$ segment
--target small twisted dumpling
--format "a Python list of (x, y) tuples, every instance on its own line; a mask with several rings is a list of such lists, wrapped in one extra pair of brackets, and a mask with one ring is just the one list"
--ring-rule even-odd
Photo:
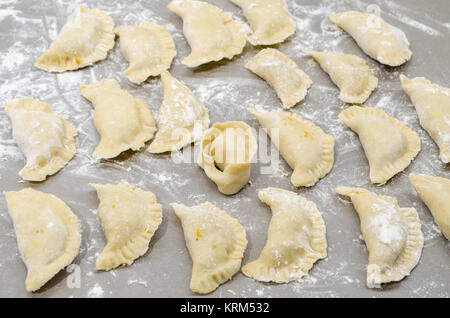
[(35, 64), (36, 67), (49, 72), (62, 72), (70, 70), (75, 70), (92, 64), (98, 61), (105, 59), (109, 51), (113, 48), (115, 41), (115, 36), (113, 32), (114, 24), (112, 18), (102, 11), (98, 9), (87, 9), (80, 6), (75, 17), (67, 22), (62, 28), (56, 41), (51, 45), (49, 49), (40, 56)]
[(164, 98), (158, 116), (158, 130), (154, 139), (148, 150), (150, 153), (161, 153), (169, 151), (176, 151), (191, 143), (199, 140), (209, 125), (209, 118), (208, 111), (201, 100), (200, 100), (184, 85), (173, 77), (166, 71), (161, 71), (161, 78), (164, 91)]
[(256, 45), (271, 45), (283, 42), (283, 41), (294, 33), (296, 29), (296, 23), (288, 10), (285, 0), (230, 0), (240, 7), (241, 7), (246, 18), (254, 32), (248, 39), (251, 44)]
[(410, 96), (411, 100), (415, 107), (422, 127), (427, 131), (439, 147), (441, 160), (445, 163), (450, 163), (450, 89), (433, 83), (422, 77), (417, 77), (409, 80), (405, 75), (400, 75), (400, 79), (404, 90)]
[(247, 245), (246, 233), (241, 224), (235, 219), (209, 202), (205, 202), (197, 206), (188, 207), (181, 204), (171, 203), (175, 213), (181, 222), (183, 228), (186, 245), (189, 251), (192, 261), (192, 275), (190, 285), (191, 290), (200, 294), (206, 294), (212, 292), (220, 285), (232, 278), (235, 273), (239, 271), (244, 253)]
[(225, 12), (219, 8), (206, 2), (190, 0), (175, 0), (169, 3), (168, 8), (183, 19), (183, 31), (192, 51), (182, 62), (184, 64), (190, 67), (195, 67), (209, 62), (222, 60), (224, 58), (231, 59), (242, 52), (245, 45), (249, 31), (249, 27), (245, 24), (232, 19), (231, 13)]
[(164, 27), (147, 21), (143, 21), (137, 26), (119, 26), (113, 30), (120, 38), (120, 46), (123, 53), (130, 63), (129, 67), (124, 72), (127, 78), (132, 82), (138, 84), (143, 83), (149, 76), (157, 76), (163, 71), (169, 69), (173, 59), (176, 55), (176, 49), (173, 39)]
[(248, 181), (250, 176), (251, 164), (252, 159), (257, 149), (257, 142), (249, 126), (243, 122), (237, 121), (228, 121), (230, 122), (216, 123), (206, 131), (201, 142), (201, 152), (198, 158), (198, 165), (204, 170), (206, 174), (217, 186), (220, 192), (227, 195), (231, 195), (237, 193)]
[(446, 238), (450, 241), (450, 180), (445, 178), (431, 176), (420, 174), (411, 173), (409, 176), (411, 183), (419, 196), (427, 206), (431, 212), (439, 228)]
[(364, 60), (356, 55), (346, 54), (338, 52), (327, 52), (307, 51), (320, 65), (323, 70), (329, 75), (332, 80), (340, 89), (340, 93), (339, 98), (346, 103), (361, 104), (365, 102), (372, 92), (377, 86), (378, 80), (373, 74), (373, 73)]
[(5, 109), (11, 120), (13, 129), (13, 136), (19, 147), (26, 156), (26, 165), (19, 173), (23, 179), (30, 181), (44, 181), (48, 175), (53, 175), (66, 165), (73, 157), (76, 151), (75, 142), (74, 138), (77, 134), (76, 128), (61, 117), (53, 112), (46, 103), (30, 98), (14, 99), (6, 104)]
[(290, 108), (294, 106), (305, 98), (308, 89), (311, 85), (312, 81), (307, 74), (302, 71), (292, 60), (276, 49), (269, 48), (262, 50), (251, 59), (245, 66), (248, 69), (265, 80), (273, 87), (285, 108)]
[(13, 221), (20, 253), (27, 268), (26, 290), (31, 292), (39, 289), (61, 270), (71, 263), (78, 254), (81, 242), (81, 233), (78, 218), (65, 203), (54, 195), (27, 188), (20, 191), (5, 192), (9, 213)]
[(299, 280), (308, 273), (316, 261), (327, 257), (327, 245), (325, 224), (319, 211), (314, 203), (293, 192), (277, 188), (268, 187), (258, 192), (258, 197), (272, 209), (272, 216), (269, 227), (267, 241), (258, 259), (242, 267), (242, 273), (259, 281), (267, 282), (286, 283), (290, 281)]
[(146, 141), (152, 139), (155, 131), (155, 122), (150, 109), (144, 101), (133, 97), (127, 92), (121, 89), (117, 81), (110, 79), (105, 79), (98, 83), (80, 86), (80, 94), (92, 103), (94, 108), (94, 123), (101, 137), (100, 142), (93, 154), (95, 158), (114, 158), (124, 151), (131, 149), (136, 151), (143, 147)]
[(335, 191), (339, 194), (350, 198), (359, 216), (361, 224), (361, 239), (365, 241), (369, 252), (369, 259), (367, 269), (367, 286), (370, 288), (380, 288), (382, 283), (387, 283), (401, 280), (410, 273), (419, 261), (424, 243), (424, 239), (418, 214), (414, 208), (400, 208), (395, 198), (389, 196), (379, 195), (361, 188), (338, 187)]
[(97, 259), (96, 264), (96, 270), (110, 270), (122, 265), (130, 265), (139, 257), (145, 254), (148, 249), (149, 243), (155, 232), (161, 223), (162, 219), (162, 207), (156, 200), (156, 196), (151, 192), (144, 191), (138, 188), (125, 183), (120, 183), (116, 185), (110, 184), (89, 184), (96, 189), (100, 202), (97, 213), (107, 240), (107, 244)]
[(387, 115), (384, 111), (374, 108), (364, 108), (357, 106), (352, 106), (339, 114), (339, 119), (358, 134), (370, 167), (370, 179), (372, 183), (384, 184), (395, 175), (405, 169), (411, 162), (420, 150), (421, 146), (420, 140), (417, 134), (399, 121)]
[(387, 23), (379, 16), (372, 14), (355, 11), (349, 11), (340, 13), (332, 13), (329, 17), (331, 21), (351, 35), (363, 51), (372, 58), (383, 64), (391, 66), (398, 66), (404, 63), (410, 59), (412, 54), (409, 48), (409, 42), (406, 37), (405, 33), (401, 30)]
[(272, 141), (277, 147), (285, 160), (294, 171), (291, 177), (291, 183), (296, 186), (312, 186), (321, 178), (328, 174), (333, 165), (334, 159), (334, 137), (323, 132), (318, 126), (296, 114), (278, 110), (269, 112), (259, 111), (249, 108), (248, 110), (255, 116), (263, 128), (265, 128)]

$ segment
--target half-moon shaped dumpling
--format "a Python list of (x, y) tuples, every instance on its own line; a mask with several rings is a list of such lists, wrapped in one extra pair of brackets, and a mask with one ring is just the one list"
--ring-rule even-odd
[(283, 41), (294, 33), (296, 29), (296, 23), (287, 8), (285, 0), (230, 0), (240, 7), (241, 7), (246, 18), (254, 32), (248, 39), (251, 44), (256, 45), (271, 45), (283, 42)]
[(183, 32), (192, 50), (192, 52), (181, 62), (190, 67), (195, 67), (209, 62), (222, 60), (224, 58), (231, 59), (242, 52), (245, 45), (249, 31), (249, 27), (243, 23), (232, 19), (231, 13), (225, 12), (215, 6), (203, 1), (174, 0), (169, 3), (168, 8), (183, 19)]
[(412, 54), (409, 48), (409, 42), (406, 37), (405, 33), (401, 30), (387, 23), (379, 16), (372, 14), (355, 11), (349, 11), (340, 13), (333, 13), (329, 16), (331, 21), (351, 35), (363, 51), (372, 58), (383, 64), (391, 66), (398, 66), (404, 63), (410, 59)]
[(378, 84), (378, 80), (373, 74), (373, 73), (364, 60), (356, 55), (346, 54), (338, 52), (327, 52), (307, 51), (320, 65), (323, 70), (327, 73), (335, 84), (339, 87), (340, 91), (339, 97), (343, 102), (354, 104), (360, 104), (364, 103)]
[(73, 157), (76, 151), (75, 142), (74, 138), (77, 134), (76, 128), (61, 117), (53, 112), (46, 103), (30, 98), (14, 99), (6, 104), (5, 109), (11, 120), (13, 129), (13, 136), (18, 145), (25, 155), (27, 161), (25, 166), (19, 173), (25, 180), (32, 181), (44, 181), (48, 175), (53, 175), (66, 165)]
[(422, 127), (427, 131), (439, 147), (441, 160), (445, 163), (450, 163), (450, 89), (433, 83), (422, 77), (417, 77), (409, 80), (405, 75), (400, 75), (400, 79), (404, 90), (410, 96), (411, 100), (415, 107)]
[(161, 71), (161, 78), (164, 91), (164, 98), (158, 116), (158, 130), (154, 139), (148, 150), (152, 153), (161, 153), (169, 151), (176, 151), (193, 142), (200, 140), (204, 132), (209, 126), (209, 118), (208, 111), (201, 100), (198, 99), (188, 88), (173, 77), (166, 71)]
[(247, 245), (246, 233), (241, 224), (235, 219), (209, 202), (206, 202), (200, 205), (189, 207), (175, 203), (171, 204), (177, 216), (180, 220), (183, 228), (186, 244), (192, 259), (192, 274), (190, 286), (191, 290), (197, 293), (204, 294), (212, 292), (220, 285), (230, 279), (235, 273), (239, 271), (244, 253)]
[(30, 188), (19, 191), (5, 192), (9, 213), (13, 221), (20, 253), (27, 268), (27, 275), (25, 283), (27, 292), (37, 291), (62, 269), (71, 263), (78, 254), (81, 242), (81, 235), (79, 222), (77, 217), (65, 203), (54, 195), (41, 192)]
[(269, 187), (258, 191), (259, 198), (272, 208), (272, 216), (269, 227), (267, 241), (258, 259), (242, 267), (242, 272), (246, 275), (260, 281), (267, 282), (286, 283), (290, 281), (299, 280), (309, 272), (315, 262), (326, 257), (327, 253), (326, 228), (321, 215), (314, 203), (293, 192), (281, 189)]
[(318, 180), (326, 175), (332, 168), (334, 161), (334, 137), (323, 132), (318, 126), (296, 114), (278, 110), (269, 112), (259, 111), (249, 108), (248, 110), (255, 116), (263, 128), (265, 128), (272, 141), (277, 147), (285, 160), (294, 171), (291, 177), (292, 184), (296, 186), (313, 186)]
[(389, 116), (382, 110), (368, 107), (364, 108), (357, 106), (352, 106), (340, 113), (338, 118), (341, 120), (355, 132), (358, 134), (370, 167), (370, 180), (374, 183), (384, 184), (396, 174), (404, 170), (411, 162), (420, 150), (421, 146), (420, 140), (417, 134), (412, 130), (404, 125), (399, 121)]
[(120, 38), (120, 46), (123, 53), (129, 61), (130, 65), (124, 72), (127, 78), (132, 82), (138, 84), (142, 83), (150, 76), (157, 76), (163, 71), (169, 69), (173, 59), (176, 55), (176, 49), (173, 39), (164, 27), (147, 21), (143, 21), (137, 26), (118, 26), (114, 31)]
[(251, 59), (245, 66), (248, 69), (265, 80), (273, 87), (285, 108), (290, 108), (294, 106), (305, 98), (308, 89), (311, 85), (312, 81), (307, 74), (302, 71), (292, 60), (276, 49), (269, 48), (262, 50)]
[(439, 228), (446, 238), (450, 241), (450, 180), (445, 178), (429, 176), (427, 175), (411, 173), (409, 176), (411, 182), (415, 190), (419, 196), (427, 206), (431, 212)]
[(339, 194), (350, 198), (360, 218), (362, 237), (366, 244), (369, 252), (369, 258), (367, 270), (367, 286), (370, 288), (380, 288), (380, 284), (402, 280), (406, 275), (407, 277), (419, 261), (424, 243), (424, 239), (418, 214), (414, 208), (400, 208), (395, 198), (389, 196), (379, 195), (361, 188), (338, 187), (335, 191)]
[(156, 196), (151, 192), (144, 191), (138, 188), (125, 183), (120, 183), (116, 185), (110, 184), (89, 184), (96, 189), (100, 202), (97, 213), (107, 240), (107, 244), (97, 259), (96, 264), (96, 270), (110, 270), (122, 265), (131, 265), (135, 259), (145, 254), (148, 249), (149, 243), (155, 232), (161, 223), (162, 219), (162, 207), (156, 200)]
[(98, 9), (87, 9), (80, 6), (75, 17), (67, 22), (62, 28), (56, 41), (51, 45), (49, 49), (40, 56), (35, 64), (36, 67), (49, 72), (62, 72), (70, 70), (75, 70), (92, 64), (98, 61), (105, 59), (109, 51), (113, 48), (115, 41), (115, 36), (113, 32), (114, 24), (112, 18), (102, 11)]
[(133, 97), (127, 92), (121, 89), (117, 81), (110, 79), (105, 79), (96, 84), (84, 85), (80, 87), (80, 94), (92, 103), (94, 108), (94, 123), (101, 137), (100, 142), (93, 154), (95, 158), (114, 158), (124, 151), (131, 149), (136, 151), (143, 147), (146, 141), (152, 139), (155, 131), (155, 122), (150, 109), (144, 101)]
[(257, 142), (249, 126), (243, 122), (237, 121), (228, 121), (230, 122), (216, 123), (206, 131), (201, 142), (201, 152), (198, 158), (198, 165), (204, 170), (206, 174), (217, 186), (220, 192), (227, 195), (231, 195), (237, 193), (248, 181), (250, 176), (251, 164), (252, 159), (257, 149)]

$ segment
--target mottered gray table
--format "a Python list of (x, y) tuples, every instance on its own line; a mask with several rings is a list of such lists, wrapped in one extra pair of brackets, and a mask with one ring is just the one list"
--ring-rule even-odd
[[(260, 50), (248, 44), (243, 53), (233, 59), (192, 69), (182, 65), (181, 60), (191, 51), (182, 33), (182, 21), (166, 7), (170, 0), (136, 1), (117, 1), (113, 0), (81, 1), (58, 0), (52, 1), (0, 0), (0, 142), (0, 190), (5, 191), (30, 187), (54, 194), (66, 202), (79, 218), (82, 226), (82, 247), (69, 272), (63, 270), (37, 293), (26, 293), (24, 285), (26, 269), (19, 255), (12, 223), (7, 212), (4, 196), (0, 196), (0, 297), (195, 297), (189, 288), (191, 264), (180, 224), (169, 204), (173, 202), (195, 205), (208, 200), (239, 220), (246, 230), (249, 243), (243, 260), (244, 264), (256, 258), (264, 245), (271, 215), (270, 209), (257, 199), (257, 190), (269, 186), (292, 190), (315, 202), (322, 214), (327, 227), (328, 257), (316, 263), (307, 277), (300, 282), (279, 285), (259, 283), (239, 273), (209, 296), (218, 297), (450, 297), (450, 244), (438, 231), (428, 210), (415, 193), (408, 180), (409, 172), (420, 172), (450, 178), (450, 169), (438, 159), (438, 148), (419, 124), (415, 109), (401, 87), (398, 77), (402, 72), (410, 77), (423, 76), (443, 86), (449, 86), (450, 18), (450, 3), (446, 0), (423, 1), (419, 0), (348, 0), (342, 1), (320, 0), (287, 0), (288, 5), (298, 24), (296, 34), (277, 48), (296, 62), (314, 81), (305, 100), (291, 110), (314, 122), (335, 138), (335, 163), (332, 172), (311, 188), (295, 188), (289, 181), (290, 169), (282, 159), (273, 173), (267, 174), (260, 169), (268, 164), (258, 162), (252, 165), (251, 181), (238, 195), (223, 196), (195, 163), (180, 163), (180, 157), (199, 148), (194, 146), (172, 155), (152, 155), (144, 150), (124, 153), (114, 160), (96, 161), (91, 155), (100, 137), (93, 126), (93, 107), (79, 95), (79, 86), (114, 77), (131, 94), (146, 101), (156, 118), (163, 94), (159, 78), (152, 78), (140, 86), (130, 83), (122, 74), (128, 64), (117, 43), (106, 60), (81, 70), (59, 74), (48, 73), (35, 68), (34, 62), (56, 37), (59, 30), (78, 5), (100, 8), (112, 16), (116, 25), (127, 24), (136, 25), (144, 19), (164, 25), (173, 37), (177, 48), (177, 55), (170, 70), (175, 77), (184, 81), (209, 109), (211, 123), (228, 120), (242, 120), (258, 130), (259, 124), (245, 109), (249, 107), (271, 110), (280, 108), (280, 101), (268, 84), (244, 68), (244, 64)], [(415, 130), (421, 138), (422, 150), (408, 168), (381, 187), (373, 186), (368, 179), (369, 168), (357, 135), (338, 120), (338, 114), (347, 107), (338, 97), (339, 91), (311, 57), (304, 53), (304, 49), (335, 50), (358, 55), (366, 60), (379, 80), (379, 86), (363, 105), (380, 108)], [(368, 289), (365, 284), (367, 257), (366, 245), (360, 240), (359, 220), (351, 204), (343, 201), (335, 195), (334, 188), (340, 185), (364, 187), (375, 192), (396, 197), (401, 206), (414, 206), (419, 214), (426, 239), (421, 260), (410, 276), (399, 282), (386, 285), (380, 290)], [(155, 193), (163, 208), (163, 221), (151, 242), (148, 252), (131, 266), (107, 272), (94, 271), (96, 257), (104, 246), (105, 239), (96, 215), (97, 195), (88, 183), (114, 183), (124, 181)], [(23, 156), (12, 138), (11, 125), (2, 105), (11, 98), (30, 96), (46, 102), (58, 113), (78, 127), (77, 154), (64, 169), (43, 183), (24, 182), (17, 174), (24, 164)], [(338, 29), (328, 18), (330, 12), (353, 10), (379, 12), (386, 21), (402, 29), (410, 40), (413, 58), (401, 67), (392, 68), (379, 64), (364, 54), (349, 35)], [(240, 9), (227, 0), (209, 0), (214, 4), (244, 20)]]

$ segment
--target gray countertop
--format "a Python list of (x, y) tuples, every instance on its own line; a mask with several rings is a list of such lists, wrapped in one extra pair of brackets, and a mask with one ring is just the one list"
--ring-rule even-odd
[[(257, 197), (257, 190), (269, 186), (292, 190), (315, 202), (322, 214), (327, 227), (328, 257), (316, 263), (304, 281), (278, 285), (259, 283), (239, 273), (209, 296), (218, 297), (450, 297), (450, 244), (439, 232), (429, 212), (410, 185), (407, 175), (413, 171), (450, 178), (450, 169), (439, 160), (437, 146), (420, 126), (414, 107), (402, 89), (398, 77), (402, 73), (410, 77), (423, 76), (441, 85), (449, 87), (450, 17), (450, 3), (446, 0), (423, 1), (419, 0), (374, 0), (370, 1), (288, 0), (288, 5), (298, 24), (296, 34), (277, 48), (291, 58), (311, 77), (314, 82), (305, 100), (291, 110), (316, 123), (335, 138), (335, 163), (332, 172), (311, 188), (294, 188), (289, 179), (291, 170), (283, 160), (273, 174), (264, 174), (260, 169), (267, 165), (259, 162), (252, 165), (251, 182), (238, 194), (231, 196), (221, 195), (214, 184), (195, 163), (176, 163), (182, 152), (171, 155), (153, 155), (145, 151), (127, 152), (112, 161), (94, 161), (92, 153), (99, 139), (93, 123), (91, 105), (78, 94), (79, 86), (113, 77), (132, 95), (145, 100), (156, 118), (163, 94), (159, 78), (154, 78), (139, 86), (131, 83), (124, 77), (123, 71), (128, 65), (117, 43), (106, 60), (78, 71), (59, 74), (48, 73), (35, 68), (34, 62), (56, 37), (59, 30), (78, 5), (101, 8), (112, 16), (116, 25), (127, 24), (136, 25), (144, 19), (165, 25), (176, 43), (177, 55), (170, 71), (175, 77), (184, 81), (209, 109), (211, 123), (228, 120), (242, 120), (256, 129), (260, 126), (245, 108), (280, 109), (280, 103), (274, 91), (262, 80), (244, 68), (244, 64), (259, 50), (248, 44), (242, 54), (229, 61), (223, 61), (194, 69), (182, 65), (181, 61), (190, 51), (182, 32), (182, 21), (166, 8), (168, 0), (138, 1), (73, 1), (65, 0), (51, 1), (1, 0), (0, 5), (0, 150), (0, 190), (7, 191), (30, 187), (53, 194), (65, 201), (79, 218), (82, 226), (82, 244), (80, 252), (74, 261), (80, 271), (69, 273), (63, 270), (37, 293), (27, 293), (24, 286), (26, 270), (18, 251), (12, 224), (7, 211), (4, 196), (0, 196), (0, 297), (195, 297), (189, 288), (191, 264), (180, 224), (169, 204), (173, 202), (194, 205), (209, 201), (239, 220), (246, 230), (249, 243), (242, 264), (256, 259), (265, 243), (271, 212)], [(379, 108), (406, 124), (419, 134), (423, 149), (408, 168), (382, 187), (373, 186), (368, 179), (369, 168), (357, 135), (336, 118), (347, 106), (338, 99), (339, 91), (315, 62), (305, 53), (305, 49), (336, 50), (357, 55), (365, 59), (379, 79), (379, 86), (364, 105)], [(416, 208), (421, 219), (425, 242), (421, 260), (410, 276), (399, 282), (386, 285), (380, 290), (368, 289), (365, 284), (368, 255), (364, 242), (360, 241), (359, 220), (351, 204), (344, 202), (335, 195), (334, 188), (339, 185), (364, 187), (375, 192), (395, 196), (401, 206)], [(94, 271), (96, 255), (104, 248), (105, 239), (96, 215), (98, 200), (95, 192), (87, 183), (114, 183), (124, 181), (155, 193), (163, 208), (163, 221), (151, 242), (149, 251), (131, 266), (108, 272)], [(77, 154), (64, 169), (43, 183), (23, 182), (18, 174), (24, 163), (23, 156), (12, 138), (11, 125), (2, 105), (11, 98), (30, 96), (48, 103), (52, 109), (77, 126)], [(349, 10), (372, 11), (375, 5), (379, 8), (383, 19), (405, 31), (413, 52), (412, 59), (401, 67), (393, 68), (381, 65), (364, 54), (349, 35), (340, 30), (327, 18), (329, 13)], [(244, 20), (241, 10), (227, 0), (209, 0), (214, 4)], [(80, 286), (74, 288), (67, 282), (79, 274)]]

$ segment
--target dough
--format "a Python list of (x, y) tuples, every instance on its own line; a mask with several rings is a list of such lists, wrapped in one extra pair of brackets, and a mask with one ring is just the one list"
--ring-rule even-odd
[(223, 11), (219, 8), (206, 2), (200, 1), (174, 0), (169, 3), (168, 8), (183, 19), (183, 32), (192, 50), (192, 52), (181, 62), (189, 67), (195, 67), (209, 62), (222, 60), (224, 58), (231, 59), (242, 52), (247, 40), (247, 36), (250, 31), (248, 25), (232, 19), (232, 14)]
[(97, 192), (100, 201), (97, 214), (100, 221), (107, 240), (107, 244), (102, 252), (97, 258), (96, 265), (96, 270), (110, 270), (122, 265), (131, 265), (135, 259), (145, 254), (148, 249), (149, 243), (155, 232), (161, 223), (162, 219), (162, 206), (157, 203), (155, 195), (151, 192), (144, 191), (138, 188), (122, 182), (116, 185), (110, 184), (90, 184)]
[(69, 20), (62, 28), (55, 42), (51, 45), (49, 49), (40, 56), (35, 64), (36, 67), (49, 72), (63, 72), (71, 70), (75, 70), (90, 65), (107, 57), (108, 51), (112, 49), (115, 43), (115, 36), (113, 32), (114, 24), (112, 18), (102, 11), (98, 9), (87, 9), (83, 7), (79, 7), (75, 17)]
[(231, 195), (237, 193), (249, 180), (252, 159), (257, 149), (257, 142), (248, 125), (243, 122), (237, 121), (228, 121), (230, 122), (216, 123), (209, 129), (205, 133), (201, 142), (201, 152), (198, 158), (198, 164), (205, 172), (208, 177), (217, 185), (220, 192), (227, 195)]
[(445, 163), (450, 163), (450, 89), (433, 83), (422, 77), (417, 77), (409, 80), (405, 75), (400, 75), (400, 80), (405, 91), (410, 97), (417, 111), (421, 125), (425, 129), (440, 148), (440, 158)]
[(133, 97), (127, 92), (121, 89), (119, 85), (115, 80), (109, 79), (105, 79), (98, 83), (80, 86), (80, 94), (92, 103), (94, 108), (94, 123), (101, 137), (100, 142), (93, 154), (95, 158), (114, 158), (124, 151), (131, 149), (136, 151), (145, 145), (146, 142), (152, 139), (155, 131), (155, 122), (150, 109), (144, 101)]
[(71, 263), (78, 254), (81, 242), (81, 233), (78, 219), (64, 202), (55, 196), (28, 188), (18, 191), (5, 192), (5, 197), (7, 202), (9, 213), (13, 221), (19, 249), (22, 258), (27, 268), (26, 290), (30, 292), (37, 291), (61, 270)]
[(355, 132), (358, 134), (370, 167), (370, 180), (374, 183), (384, 184), (396, 174), (404, 170), (411, 162), (420, 150), (421, 146), (420, 140), (417, 134), (397, 120), (387, 115), (384, 111), (374, 108), (364, 108), (357, 106), (352, 106), (340, 113), (339, 118), (341, 120)]
[(173, 77), (166, 71), (162, 71), (161, 76), (162, 83), (164, 90), (164, 99), (159, 111), (158, 122), (158, 131), (152, 143), (148, 149), (152, 153), (161, 153), (169, 151), (176, 151), (193, 142), (200, 140), (204, 132), (209, 127), (209, 118), (208, 111), (201, 100), (198, 99), (188, 88)]
[(284, 283), (295, 280), (300, 281), (302, 277), (306, 275), (316, 261), (325, 258), (327, 254), (326, 227), (320, 213), (314, 203), (293, 192), (277, 188), (268, 187), (259, 191), (257, 196), (272, 208), (272, 218), (269, 225), (267, 241), (258, 259), (242, 267), (242, 272), (246, 275), (260, 281), (269, 282)]
[(296, 27), (296, 23), (288, 10), (285, 0), (232, 0), (230, 1), (242, 8), (244, 14), (254, 32), (248, 39), (251, 44), (256, 45), (271, 45), (283, 42), (288, 37), (295, 33)]
[(138, 84), (142, 83), (150, 76), (157, 76), (163, 71), (169, 69), (173, 59), (176, 55), (176, 49), (173, 39), (164, 27), (147, 21), (143, 21), (137, 26), (118, 26), (114, 31), (120, 38), (120, 46), (123, 53), (130, 63), (129, 67), (125, 71), (126, 77), (132, 82)]
[(377, 86), (378, 80), (363, 59), (355, 55), (346, 54), (338, 52), (327, 52), (307, 51), (320, 65), (323, 70), (327, 73), (335, 84), (339, 87), (340, 91), (339, 98), (346, 103), (357, 104), (361, 104), (365, 102), (372, 92)]
[(19, 173), (23, 179), (30, 181), (44, 181), (48, 175), (53, 175), (65, 166), (73, 157), (76, 151), (75, 142), (74, 138), (77, 134), (76, 128), (61, 117), (53, 112), (46, 103), (30, 98), (25, 98), (21, 99), (15, 99), (5, 104), (5, 109), (11, 120), (13, 129), (13, 136), (19, 147), (26, 156), (26, 165)]
[(291, 60), (281, 52), (275, 49), (268, 48), (262, 50), (251, 59), (245, 66), (245, 67), (265, 80), (273, 87), (285, 108), (290, 108), (294, 106), (305, 98), (308, 88), (312, 85), (312, 80)]
[(403, 31), (385, 22), (382, 18), (372, 14), (353, 11), (338, 13), (332, 13), (329, 17), (331, 21), (351, 35), (363, 51), (372, 58), (383, 64), (391, 66), (398, 66), (411, 59), (412, 53), (409, 48), (409, 43)]
[(296, 114), (278, 110), (269, 112), (259, 111), (249, 108), (248, 110), (254, 115), (270, 137), (272, 141), (277, 147), (285, 160), (294, 171), (291, 177), (291, 183), (296, 186), (312, 186), (321, 178), (328, 174), (333, 165), (334, 159), (334, 138), (330, 135), (324, 133), (318, 126)]
[(204, 294), (212, 292), (219, 286), (231, 278), (240, 269), (241, 263), (247, 244), (246, 234), (245, 231), (239, 222), (209, 202), (206, 202), (200, 205), (189, 207), (175, 203), (171, 204), (177, 216), (180, 220), (183, 228), (186, 244), (192, 259), (192, 276), (190, 286), (191, 290), (197, 293)]
[(339, 187), (335, 190), (339, 194), (350, 198), (360, 218), (361, 224), (361, 237), (366, 243), (369, 253), (369, 263), (367, 269), (367, 286), (370, 288), (380, 288), (382, 283), (387, 283), (401, 280), (410, 273), (419, 261), (424, 243), (424, 239), (418, 214), (414, 208), (400, 208), (395, 198), (388, 196), (378, 195), (367, 190), (359, 188)]
[(419, 196), (427, 206), (431, 212), (439, 228), (446, 238), (450, 240), (450, 180), (445, 178), (429, 176), (428, 175), (411, 173), (409, 176), (411, 183)]

